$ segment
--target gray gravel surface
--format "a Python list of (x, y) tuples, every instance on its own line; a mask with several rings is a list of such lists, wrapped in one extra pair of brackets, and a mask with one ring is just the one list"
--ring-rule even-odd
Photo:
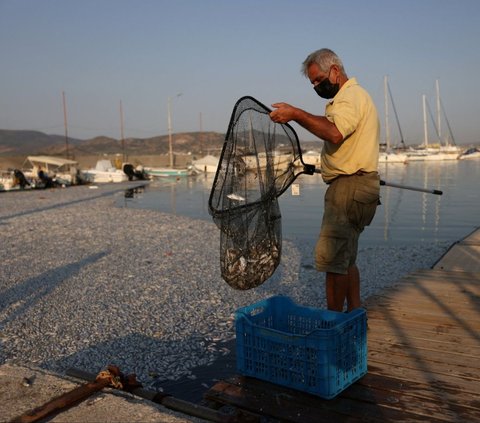
[[(324, 277), (313, 269), (313, 245), (295, 240), (284, 239), (281, 265), (272, 278), (258, 288), (248, 291), (234, 291), (221, 279), (219, 271), (219, 231), (213, 223), (149, 210), (122, 208), (114, 205), (132, 183), (99, 186), (96, 190), (86, 186), (52, 190), (0, 193), (0, 364), (27, 364), (62, 373), (72, 366), (95, 374), (109, 364), (116, 364), (124, 373), (135, 373), (146, 388), (161, 389), (182, 380), (182, 392), (188, 392), (188, 382), (200, 384), (206, 389), (222, 372), (222, 365), (233, 359), (234, 313), (236, 309), (276, 294), (288, 295), (300, 304), (325, 308)], [(402, 276), (418, 268), (429, 268), (449, 248), (449, 244), (423, 244), (418, 247), (364, 248), (360, 250), (358, 262), (362, 277), (362, 294), (365, 298), (394, 283)], [(203, 369), (201, 380), (196, 369)]]

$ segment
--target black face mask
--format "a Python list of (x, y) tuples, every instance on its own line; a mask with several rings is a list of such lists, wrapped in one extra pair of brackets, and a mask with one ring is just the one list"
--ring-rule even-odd
[(329, 79), (330, 74), (329, 72), (329, 76), (320, 82), (320, 83), (313, 87), (316, 93), (321, 97), (325, 99), (330, 99), (334, 97), (338, 93), (339, 89), (339, 85), (338, 83), (332, 84)]

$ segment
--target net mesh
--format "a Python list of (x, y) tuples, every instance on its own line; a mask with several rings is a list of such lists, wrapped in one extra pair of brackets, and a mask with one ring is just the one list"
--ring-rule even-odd
[(260, 285), (272, 275), (280, 262), (282, 238), (281, 216), (278, 198), (300, 173), (314, 173), (307, 170), (302, 160), (298, 138), (292, 127), (287, 124), (274, 123), (269, 116), (270, 110), (252, 97), (242, 97), (234, 106), (226, 137), (209, 199), (209, 211), (220, 230), (220, 265), (222, 278), (235, 289), (250, 289)]

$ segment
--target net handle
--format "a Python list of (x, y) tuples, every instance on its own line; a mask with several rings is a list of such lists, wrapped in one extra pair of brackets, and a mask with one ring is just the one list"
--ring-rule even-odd
[[(293, 127), (290, 124), (286, 123), (281, 125), (283, 125), (289, 129), (293, 135), (298, 149), (300, 162), (303, 164), (303, 170), (297, 173), (287, 186), (284, 187), (282, 191), (278, 193), (278, 196), (282, 194), (294, 181), (299, 175), (303, 174), (312, 175), (316, 173), (321, 173), (321, 170), (316, 168), (315, 165), (310, 164), (306, 164), (303, 160), (302, 152), (297, 134)], [(252, 96), (247, 95), (240, 98), (236, 103), (233, 109), (225, 140), (228, 140), (231, 131), (235, 124), (234, 117), (238, 107), (241, 102), (247, 99), (255, 103), (268, 114), (270, 114), (272, 110)], [(406, 186), (380, 180), (380, 185), (389, 186), (393, 187), (438, 195), (442, 195), (443, 191), (432, 189), (428, 189)]]
[[(422, 188), (410, 186), (398, 184), (382, 180), (380, 180), (380, 185), (383, 186), (387, 186), (414, 191), (428, 193), (436, 195), (443, 195), (443, 191), (439, 190), (426, 188)], [(314, 167), (314, 173), (318, 173), (321, 174), (321, 170)]]

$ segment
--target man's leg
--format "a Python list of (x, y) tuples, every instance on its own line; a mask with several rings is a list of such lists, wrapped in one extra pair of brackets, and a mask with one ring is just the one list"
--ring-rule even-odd
[(349, 312), (361, 306), (360, 297), (360, 277), (358, 268), (355, 264), (348, 267), (348, 277), (349, 275), (347, 298), (347, 308)]
[(326, 288), (327, 308), (330, 310), (342, 312), (344, 307), (345, 299), (347, 302), (347, 308), (349, 312), (356, 308), (360, 307), (360, 281), (358, 269), (356, 265), (351, 265), (347, 270), (347, 275), (329, 272), (326, 273)]
[(326, 289), (327, 307), (329, 310), (341, 312), (343, 311), (344, 303), (347, 297), (348, 287), (348, 274), (346, 275), (337, 273), (327, 272), (326, 275)]

